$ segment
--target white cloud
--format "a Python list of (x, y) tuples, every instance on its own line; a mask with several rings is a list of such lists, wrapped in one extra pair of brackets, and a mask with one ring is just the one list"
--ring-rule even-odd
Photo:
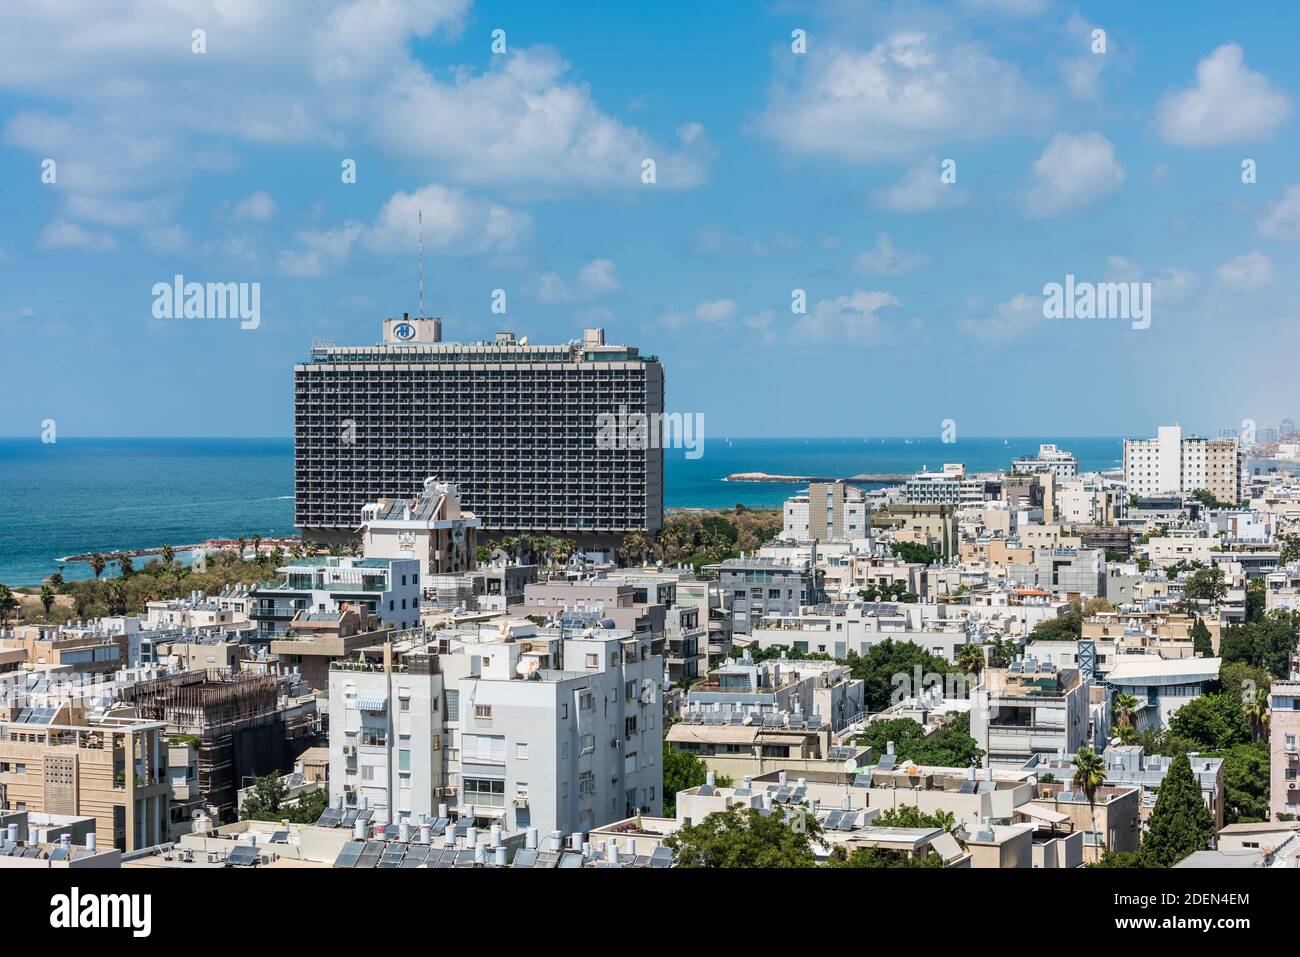
[(558, 273), (552, 272), (541, 275), (531, 286), (530, 291), (539, 301), (551, 303), (574, 302), (593, 298), (620, 289), (615, 264), (609, 259), (598, 259), (587, 263), (578, 271), (575, 281), (570, 285)]
[(143, 234), (146, 245), (151, 251), (157, 254), (167, 254), (182, 251), (188, 244), (188, 237), (185, 230), (178, 226), (162, 226), (144, 230)]
[(800, 58), (799, 72), (772, 86), (767, 107), (757, 121), (758, 130), (791, 152), (828, 155), (854, 164), (914, 158), (917, 154), (947, 144), (980, 140), (1037, 121), (1046, 111), (1045, 102), (1012, 64), (993, 58), (975, 43), (946, 45), (923, 33), (895, 33), (866, 51), (843, 48), (828, 41), (816, 57)]
[(1272, 205), (1265, 216), (1257, 221), (1257, 226), (1262, 235), (1273, 239), (1285, 241), (1300, 241), (1300, 184), (1293, 184), (1287, 188), (1282, 198)]
[(987, 343), (1003, 343), (1032, 334), (1038, 321), (1043, 318), (1043, 300), (1041, 296), (1032, 296), (1022, 293), (996, 306), (989, 313), (981, 301), (975, 300), (967, 305), (980, 315), (963, 317), (956, 324), (961, 333)]
[(944, 183), (941, 178), (941, 164), (938, 157), (933, 156), (908, 169), (897, 183), (874, 190), (872, 195), (875, 205), (886, 210), (905, 213), (928, 212), (943, 208), (964, 205), (968, 198), (966, 191), (953, 183)]
[(982, 13), (996, 13), (1016, 17), (1023, 17), (1036, 16), (1046, 11), (1050, 5), (1051, 0), (962, 0), (962, 5), (971, 10)]
[(1258, 289), (1273, 282), (1277, 276), (1270, 258), (1258, 251), (1254, 251), (1250, 253), (1239, 255), (1218, 267), (1215, 275), (1223, 285), (1236, 289), (1249, 290)]
[(694, 323), (720, 327), (728, 324), (737, 316), (738, 304), (732, 299), (703, 300), (689, 312), (673, 308), (667, 310), (657, 319), (660, 325), (670, 329), (680, 329)]
[(277, 262), (281, 271), (288, 275), (300, 277), (313, 277), (321, 275), (329, 268), (345, 260), (350, 253), (353, 245), (363, 231), (362, 223), (350, 220), (337, 229), (318, 231), (302, 230), (296, 235), (302, 249), (282, 251)]
[(81, 226), (62, 219), (56, 219), (43, 230), (38, 243), (44, 248), (55, 250), (83, 249), (93, 251), (106, 251), (114, 248), (115, 243), (112, 237), (105, 233), (96, 233), (88, 230)]
[(851, 294), (817, 302), (808, 313), (798, 318), (794, 324), (794, 332), (798, 338), (869, 344), (876, 344), (887, 340), (892, 325), (878, 313), (883, 309), (900, 306), (901, 302), (887, 292), (854, 290)]
[(239, 220), (248, 220), (258, 222), (269, 222), (274, 215), (276, 207), (274, 199), (268, 192), (259, 190), (239, 200), (234, 206), (232, 212), (233, 218)]
[(1107, 281), (1124, 282), (1152, 282), (1152, 297), (1163, 302), (1180, 300), (1186, 298), (1196, 286), (1196, 275), (1189, 270), (1173, 267), (1165, 267), (1152, 271), (1148, 271), (1138, 264), (1124, 257), (1118, 256), (1110, 256), (1107, 261), (1108, 268), (1106, 276)]
[(700, 123), (684, 123), (677, 129), (678, 147), (666, 146), (598, 109), (588, 87), (565, 78), (570, 66), (551, 50), (533, 47), (496, 58), (492, 67), (479, 75), (462, 69), (443, 80), (418, 67), (399, 71), (390, 95), (377, 103), (371, 131), (385, 148), (416, 163), (433, 175), (466, 183), (566, 189), (647, 189), (642, 180), (642, 161), (654, 159), (658, 188), (689, 188), (703, 183), (712, 149)]
[(422, 210), (425, 249), (447, 253), (475, 254), (513, 251), (526, 242), (531, 235), (533, 220), (527, 213), (468, 195), (463, 190), (430, 184), (413, 193), (397, 192), (384, 205), (366, 235), (365, 242), (373, 248), (383, 251), (411, 251), (416, 249), (419, 233), (418, 213)]
[(1166, 94), (1156, 106), (1155, 121), (1160, 134), (1167, 142), (1184, 146), (1209, 146), (1267, 137), (1291, 114), (1291, 101), (1287, 95), (1274, 87), (1264, 74), (1246, 68), (1242, 48), (1235, 44), (1226, 44), (1219, 47), (1197, 64), (1196, 83), (1191, 87)]
[(702, 302), (695, 307), (693, 314), (696, 319), (702, 322), (712, 324), (727, 322), (736, 316), (737, 309), (737, 303), (729, 298)]
[(877, 235), (876, 248), (862, 251), (854, 261), (854, 269), (861, 274), (879, 276), (901, 275), (927, 265), (931, 259), (922, 252), (897, 250), (888, 235), (882, 232)]
[(1116, 159), (1113, 144), (1100, 133), (1090, 132), (1079, 135), (1060, 133), (1053, 138), (1033, 165), (1023, 200), (1027, 214), (1034, 218), (1049, 217), (1090, 207), (1117, 191), (1125, 180), (1125, 172)]

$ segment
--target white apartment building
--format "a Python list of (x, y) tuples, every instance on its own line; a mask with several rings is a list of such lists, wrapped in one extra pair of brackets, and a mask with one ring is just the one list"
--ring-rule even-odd
[(907, 481), (904, 487), (904, 500), (911, 504), (979, 505), (991, 497), (989, 493), (989, 482), (982, 478), (968, 476), (962, 463), (945, 463), (939, 472), (920, 471)]
[(607, 627), (582, 627), (570, 638), (520, 619), (482, 626), (477, 632), (447, 632), (404, 653), (390, 653), (388, 665), (335, 662), (330, 673), (330, 797), (348, 807), (368, 806), (380, 821), (391, 823), (426, 815), (439, 817), (442, 804), (485, 826), (500, 824), (508, 833), (531, 827), (574, 833), (640, 813), (658, 816), (662, 807), (662, 658), (650, 654), (650, 639)]
[(1014, 472), (1034, 474), (1052, 474), (1059, 480), (1074, 478), (1078, 471), (1078, 463), (1074, 455), (1052, 444), (1041, 444), (1037, 457), (1024, 457), (1013, 460), (1012, 467)]
[(799, 542), (855, 541), (869, 538), (871, 529), (870, 510), (865, 493), (860, 488), (840, 482), (828, 483), (811, 483), (808, 489), (787, 499), (783, 508), (783, 540)]
[(1126, 439), (1124, 446), (1125, 481), (1130, 493), (1142, 496), (1173, 493), (1186, 494), (1205, 489), (1222, 501), (1237, 503), (1241, 495), (1241, 454), (1237, 438), (1211, 440), (1193, 436), (1183, 436), (1180, 425), (1160, 426), (1154, 439)]
[(367, 558), (418, 559), (421, 586), (431, 588), (435, 576), (459, 573), (475, 568), (476, 531), (481, 523), (473, 513), (462, 509), (458, 486), (427, 477), (420, 494), (413, 499), (381, 499), (363, 506), (361, 536), (363, 555)]

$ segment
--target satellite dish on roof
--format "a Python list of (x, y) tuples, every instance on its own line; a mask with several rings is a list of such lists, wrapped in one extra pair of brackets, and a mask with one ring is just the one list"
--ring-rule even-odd
[(539, 664), (538, 659), (531, 657), (521, 658), (516, 667), (516, 673), (522, 677), (528, 678), (535, 674), (539, 668)]
[(612, 629), (616, 628), (616, 622), (611, 618), (603, 618), (600, 623), (600, 627), (604, 629)]
[(844, 762), (843, 768), (846, 773), (853, 774), (857, 773), (857, 764), (856, 759), (850, 758)]

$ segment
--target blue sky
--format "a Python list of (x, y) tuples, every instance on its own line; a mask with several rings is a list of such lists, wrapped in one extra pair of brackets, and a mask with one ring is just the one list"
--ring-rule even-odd
[[(425, 211), (427, 312), (444, 316), (444, 337), (470, 341), (507, 328), (538, 341), (566, 340), (591, 324), (664, 360), (670, 410), (704, 413), (709, 435), (932, 435), (951, 417), (962, 435), (1145, 435), (1168, 421), (1199, 431), (1295, 415), (1296, 253), (1300, 239), (1300, 160), (1293, 42), (1300, 20), (1294, 4), (1253, 4), (1248, 16), (1191, 4), (1063, 3), (1052, 0), (957, 0), (951, 3), (569, 3), (191, 0), (133, 4), (109, 23), (92, 0), (10, 0), (0, 39), (0, 352), (4, 355), (0, 434), (35, 436), (53, 418), (61, 435), (290, 435), (291, 369), (315, 338), (375, 342), (382, 316), (416, 310), (415, 208)], [(1152, 324), (1043, 318), (1043, 286), (1070, 273), (1082, 280), (1152, 282)], [(155, 319), (151, 287), (180, 273), (189, 281), (261, 283), (261, 325), (251, 330), (225, 319)], [(491, 314), (493, 289), (506, 290), (508, 316)], [(1242, 160), (1255, 160), (1258, 182), (1242, 183)], [(657, 182), (641, 182), (644, 158), (656, 160)], [(356, 160), (357, 182), (341, 182), (343, 160)], [(943, 160), (956, 162), (956, 183), (939, 181)], [(806, 30), (806, 53), (793, 53), (791, 31)], [(807, 312), (790, 311), (794, 289), (805, 290)], [(1093, 30), (1105, 30), (1106, 53), (1091, 52)], [(57, 181), (42, 183), (43, 160), (54, 159)], [(495, 29), (505, 30), (506, 53), (491, 52)], [(197, 28), (205, 31), (206, 53), (191, 51)]]

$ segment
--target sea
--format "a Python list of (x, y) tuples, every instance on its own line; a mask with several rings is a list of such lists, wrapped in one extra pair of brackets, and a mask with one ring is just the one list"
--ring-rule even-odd
[[(248, 438), (62, 438), (48, 445), (35, 438), (0, 438), (0, 581), (13, 586), (37, 584), (56, 569), (70, 579), (92, 576), (85, 563), (59, 561), (70, 555), (192, 544), (213, 538), (293, 535), (293, 440)], [(803, 483), (728, 483), (724, 477), (737, 473), (847, 477), (859, 474), (902, 474), (959, 461), (972, 470), (1006, 469), (1013, 458), (1037, 452), (1039, 444), (1051, 442), (1075, 454), (1083, 471), (1114, 469), (1122, 466), (1122, 438), (1020, 437), (969, 438), (947, 445), (937, 437), (783, 438), (730, 438), (709, 436), (699, 457), (687, 459), (685, 450), (666, 450), (665, 503), (668, 508), (777, 507)]]

